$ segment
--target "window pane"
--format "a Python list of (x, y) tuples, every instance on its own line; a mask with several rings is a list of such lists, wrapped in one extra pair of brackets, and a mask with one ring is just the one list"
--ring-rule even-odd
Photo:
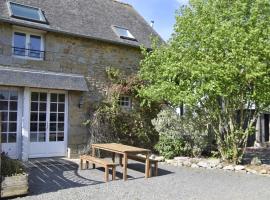
[(64, 123), (58, 123), (58, 131), (64, 131)]
[(58, 113), (58, 120), (59, 122), (63, 122), (64, 120), (64, 113)]
[(16, 143), (16, 135), (18, 134), (14, 133), (9, 133), (8, 136), (8, 143)]
[(50, 133), (49, 137), (49, 141), (56, 141), (56, 133)]
[(64, 109), (65, 105), (63, 104), (58, 104), (58, 112), (64, 112)]
[(38, 101), (39, 99), (38, 100), (39, 96), (39, 93), (33, 92), (31, 94), (31, 101)]
[(46, 113), (39, 113), (39, 121), (46, 121)]
[(7, 131), (8, 124), (6, 122), (2, 122), (1, 125), (1, 131), (3, 132), (7, 132), (8, 130)]
[(51, 94), (51, 102), (57, 102), (57, 94)]
[(56, 123), (50, 123), (50, 131), (56, 131)]
[(17, 130), (17, 123), (9, 123), (9, 132), (16, 132)]
[(2, 133), (1, 136), (1, 142), (3, 143), (7, 143), (7, 134), (6, 133)]
[(52, 122), (56, 121), (56, 113), (51, 113), (50, 116), (50, 121), (52, 121)]
[(57, 112), (57, 104), (55, 103), (51, 103), (51, 106), (50, 111), (53, 112)]
[(65, 101), (65, 94), (59, 94), (59, 102), (60, 102), (64, 103)]
[(18, 93), (13, 91), (11, 92), (10, 93), (10, 100), (18, 100)]
[(40, 133), (38, 134), (39, 142), (45, 142), (45, 133)]
[(12, 102), (11, 100), (10, 105), (10, 110), (15, 111), (17, 111), (17, 102)]
[(37, 142), (37, 133), (30, 133), (30, 141), (33, 142)]
[(17, 121), (17, 112), (10, 112), (9, 115), (9, 121)]
[(35, 36), (31, 35), (30, 38), (30, 46), (29, 57), (40, 58), (41, 58), (41, 37), (39, 36)]
[(0, 100), (8, 100), (9, 98), (9, 92), (7, 91), (0, 91)]
[(8, 110), (8, 101), (0, 101), (0, 109), (1, 111)]
[(40, 111), (46, 111), (46, 103), (40, 103), (39, 110)]
[(8, 112), (1, 112), (1, 120), (4, 121), (8, 121)]
[(31, 123), (30, 126), (30, 131), (32, 132), (36, 132), (37, 130), (37, 123)]
[(40, 101), (46, 102), (47, 100), (47, 94), (45, 93), (40, 93)]
[(32, 102), (31, 105), (31, 111), (38, 111), (38, 103), (34, 102)]
[(26, 42), (26, 35), (22, 33), (14, 33), (14, 54), (16, 55), (25, 56)]
[(43, 17), (40, 14), (38, 9), (37, 8), (33, 8), (28, 6), (21, 5), (13, 3), (10, 3), (11, 8), (12, 12), (12, 14), (18, 17), (22, 17), (24, 18), (31, 19), (35, 20), (44, 21)]
[(64, 141), (64, 133), (63, 132), (59, 132), (57, 135), (57, 141)]
[(31, 116), (31, 121), (38, 121), (38, 113), (33, 113), (32, 111)]
[(46, 123), (40, 123), (39, 126), (39, 130), (40, 132), (45, 131), (46, 131)]

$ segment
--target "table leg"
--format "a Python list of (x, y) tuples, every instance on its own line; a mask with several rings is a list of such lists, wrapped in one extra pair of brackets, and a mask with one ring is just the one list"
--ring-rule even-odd
[(146, 155), (145, 169), (145, 178), (149, 178), (150, 165), (149, 154), (148, 152)]
[[(95, 157), (95, 147), (92, 147), (92, 157)], [(93, 162), (92, 165), (93, 169), (95, 169), (95, 164)]]
[(123, 170), (123, 180), (126, 181), (127, 179), (127, 161), (128, 161), (127, 157), (127, 153), (125, 153), (124, 156)]
[(122, 168), (123, 166), (123, 155), (121, 154), (119, 154), (119, 163)]

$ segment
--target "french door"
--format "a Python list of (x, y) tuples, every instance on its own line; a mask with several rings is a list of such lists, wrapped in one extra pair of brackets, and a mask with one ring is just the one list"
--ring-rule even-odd
[(2, 152), (3, 152), (7, 153), (9, 157), (17, 159), (18, 157), (19, 159), (19, 146), (21, 126), (20, 127), (21, 120), (20, 122), (21, 114), (21, 99), (20, 92), (18, 89), (14, 88), (6, 88), (0, 87), (0, 109), (1, 119), (0, 123), (1, 129), (1, 147)]
[(67, 118), (67, 94), (64, 92), (50, 92), (36, 91), (32, 91), (30, 99), (30, 118), (29, 153), (30, 158), (42, 157), (65, 156), (66, 154), (67, 128), (66, 126)]

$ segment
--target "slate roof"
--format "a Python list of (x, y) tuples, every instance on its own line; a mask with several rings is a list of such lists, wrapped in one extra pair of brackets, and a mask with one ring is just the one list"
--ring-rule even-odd
[[(67, 34), (99, 40), (133, 46), (145, 45), (147, 48), (151, 47), (150, 35), (158, 36), (162, 40), (160, 37), (144, 19), (137, 12), (132, 6), (115, 0), (11, 0), (14, 2), (41, 8), (45, 15), (45, 16), (49, 23), (48, 25), (12, 18), (9, 15), (7, 4), (8, 0), (0, 0), (0, 21), (4, 21), (9, 23), (31, 27), (49, 31)], [(138, 41), (132, 41), (119, 38), (115, 33), (111, 27), (114, 25), (129, 29), (131, 33)]]

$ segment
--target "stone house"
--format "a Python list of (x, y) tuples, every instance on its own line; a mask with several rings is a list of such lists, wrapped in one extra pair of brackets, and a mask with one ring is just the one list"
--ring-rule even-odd
[[(140, 49), (141, 44), (149, 49), (151, 45), (150, 35), (160, 37), (143, 18), (136, 12), (132, 6), (113, 0), (0, 0), (0, 101), (2, 150), (8, 153), (11, 157), (25, 160), (29, 158), (63, 156), (69, 157), (78, 155), (79, 150), (85, 146), (88, 139), (88, 133), (86, 128), (82, 123), (87, 119), (91, 105), (100, 101), (106, 92), (108, 81), (106, 77), (106, 68), (110, 66), (116, 67), (128, 74), (132, 74), (137, 71), (142, 57)], [(120, 99), (123, 106), (130, 106), (131, 101), (128, 96)]]

